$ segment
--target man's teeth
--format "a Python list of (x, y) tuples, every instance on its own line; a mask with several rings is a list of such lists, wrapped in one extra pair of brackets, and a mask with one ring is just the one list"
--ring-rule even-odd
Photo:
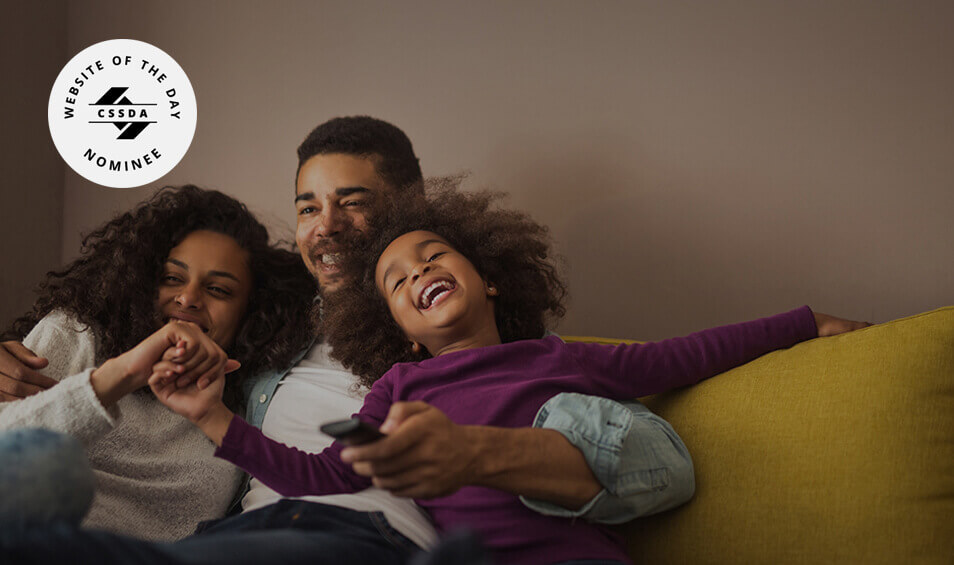
[[(442, 280), (440, 281), (436, 281), (425, 288), (422, 293), (421, 308), (424, 309), (428, 309), (435, 299), (445, 292), (453, 289), (454, 285), (450, 281)], [(439, 292), (433, 292), (438, 289), (444, 289)]]
[(321, 257), (321, 263), (328, 265), (337, 265), (341, 257), (339, 253), (332, 253), (330, 254), (323, 254)]

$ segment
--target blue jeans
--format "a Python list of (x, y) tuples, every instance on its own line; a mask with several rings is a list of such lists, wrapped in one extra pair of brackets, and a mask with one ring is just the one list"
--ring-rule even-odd
[[(0, 433), (0, 555), (4, 564), (161, 564), (260, 565), (274, 562), (282, 565), (309, 564), (332, 564), (491, 565), (489, 554), (474, 536), (462, 531), (447, 536), (429, 553), (422, 552), (414, 543), (392, 528), (380, 512), (361, 512), (321, 504), (288, 499), (254, 511), (199, 525), (198, 534), (173, 543), (151, 542), (102, 531), (79, 529), (78, 524), (89, 508), (93, 494), (93, 475), (81, 446), (72, 437), (46, 430), (34, 429)], [(604, 562), (584, 561), (579, 563), (598, 565)]]
[(61, 522), (78, 525), (87, 512), (93, 500), (95, 479), (82, 446), (70, 436), (44, 429), (33, 428), (14, 430), (0, 433), (0, 523), (0, 527), (33, 526)]
[(411, 541), (391, 527), (381, 512), (360, 512), (333, 506), (288, 499), (254, 511), (200, 524), (197, 535), (172, 543), (151, 542), (102, 531), (84, 530), (78, 527), (94, 499), (94, 476), (81, 445), (70, 436), (43, 429), (25, 429), (0, 433), (0, 561), (5, 564), (33, 563), (146, 564), (197, 564), (260, 565), (273, 562), (284, 564), (405, 564), (414, 556), (413, 565), (490, 565), (487, 554), (472, 535), (457, 535), (441, 542), (432, 553), (424, 553)]
[(322, 504), (287, 499), (263, 508), (203, 525), (199, 534), (171, 543), (150, 542), (101, 531), (85, 530), (63, 524), (40, 528), (12, 528), (0, 532), (0, 552), (6, 563), (41, 564), (67, 563), (76, 564), (182, 564), (263, 565), (271, 562), (284, 565), (405, 564), (420, 548), (391, 527), (381, 513), (356, 511)]

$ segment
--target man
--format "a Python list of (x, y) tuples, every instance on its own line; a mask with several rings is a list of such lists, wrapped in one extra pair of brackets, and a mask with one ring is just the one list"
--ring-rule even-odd
[[(155, 545), (106, 534), (65, 532), (46, 534), (63, 537), (63, 544), (50, 543), (50, 547), (68, 548), (74, 558), (103, 562), (135, 559), (150, 562), (254, 562), (262, 560), (317, 562), (322, 556), (332, 562), (403, 562), (417, 547), (431, 547), (436, 537), (428, 521), (407, 498), (394, 498), (386, 489), (402, 497), (432, 497), (446, 495), (465, 485), (482, 485), (521, 495), (528, 506), (544, 513), (616, 522), (675, 506), (691, 498), (693, 487), (691, 462), (681, 442), (669, 426), (634, 403), (629, 409), (602, 399), (575, 396), (554, 398), (548, 405), (546, 422), (561, 421), (560, 430), (475, 428), (455, 425), (439, 411), (422, 403), (395, 404), (382, 429), (388, 437), (373, 444), (349, 450), (348, 456), (358, 472), (372, 477), (377, 488), (360, 493), (287, 500), (253, 479), (241, 502), (246, 513), (213, 525), (202, 534), (172, 545)], [(298, 149), (299, 165), (296, 178), (297, 240), (304, 261), (326, 293), (349, 282), (343, 267), (350, 245), (368, 231), (368, 220), (380, 198), (421, 198), (423, 177), (409, 139), (394, 125), (367, 117), (337, 118), (315, 128)], [(354, 377), (329, 358), (326, 346), (319, 341), (292, 368), (248, 380), (248, 420), (271, 437), (307, 451), (319, 451), (331, 442), (317, 432), (318, 424), (351, 415), (361, 404), (353, 389)], [(50, 385), (36, 371), (43, 363), (20, 345), (7, 341), (0, 350), (0, 394), (22, 397)], [(621, 468), (620, 452), (634, 455), (623, 459)]]

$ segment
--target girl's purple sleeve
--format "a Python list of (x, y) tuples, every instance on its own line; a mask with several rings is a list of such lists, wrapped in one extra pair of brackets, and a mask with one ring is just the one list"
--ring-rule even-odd
[(341, 445), (336, 442), (318, 454), (304, 452), (267, 438), (262, 432), (236, 415), (232, 420), (221, 445), (215, 452), (215, 456), (225, 459), (240, 467), (283, 496), (296, 496), (350, 493), (365, 489), (371, 485), (370, 479), (356, 474), (351, 467), (340, 460)]
[(567, 344), (591, 379), (601, 381), (602, 395), (630, 398), (655, 394), (679, 387), (693, 384), (743, 364), (772, 351), (790, 347), (800, 342), (817, 337), (814, 315), (807, 305), (792, 311), (751, 321), (708, 329), (682, 337), (641, 344), (613, 346), (578, 343)]

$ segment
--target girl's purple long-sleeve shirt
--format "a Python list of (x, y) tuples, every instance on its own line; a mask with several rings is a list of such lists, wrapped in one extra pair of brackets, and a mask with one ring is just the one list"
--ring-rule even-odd
[[(394, 401), (423, 401), (441, 410), (456, 424), (529, 428), (538, 409), (551, 397), (562, 392), (575, 392), (618, 399), (630, 399), (693, 384), (771, 352), (818, 336), (813, 315), (808, 306), (759, 320), (705, 330), (685, 337), (641, 344), (613, 346), (582, 343), (563, 343), (558, 337), (521, 341), (451, 353), (420, 362), (394, 365), (370, 390), (358, 415), (366, 421), (380, 426)], [(430, 514), (440, 532), (465, 527), (477, 532), (500, 563), (541, 564), (577, 559), (603, 559), (629, 562), (619, 537), (599, 525), (538, 514), (525, 507), (515, 495), (484, 487), (465, 487), (447, 497), (416, 501)], [(319, 454), (309, 454), (271, 440), (239, 417), (234, 418), (216, 455), (234, 463), (286, 497), (354, 492), (371, 486), (369, 478), (358, 475), (338, 457), (343, 446), (336, 443)]]

